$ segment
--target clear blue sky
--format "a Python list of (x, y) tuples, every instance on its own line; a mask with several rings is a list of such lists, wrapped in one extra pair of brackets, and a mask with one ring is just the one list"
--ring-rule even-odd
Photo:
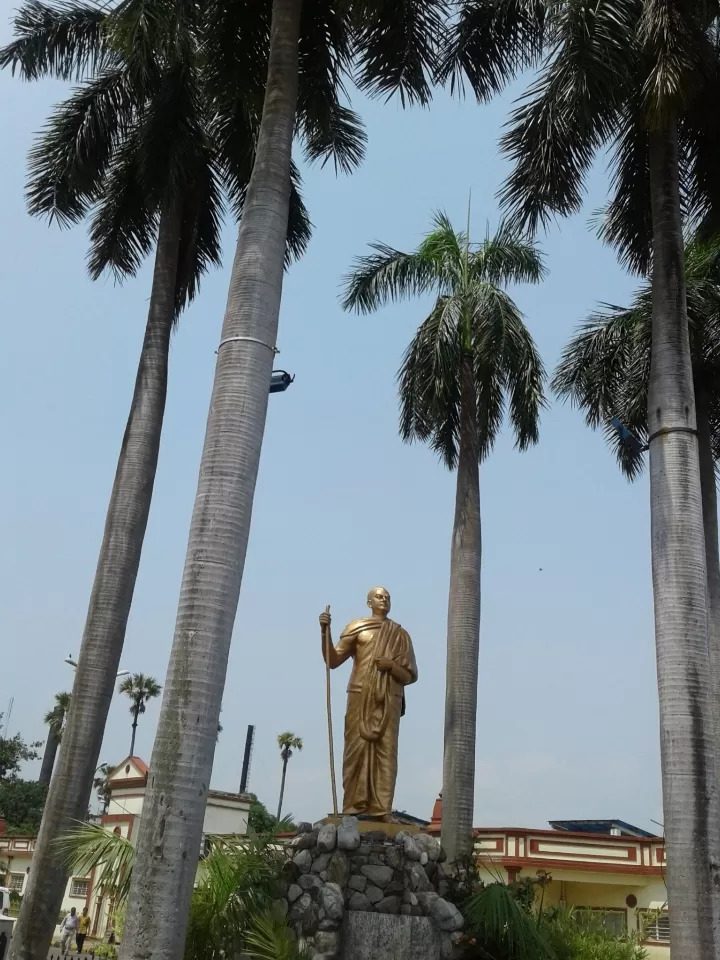
[[(238, 789), (246, 724), (258, 728), (249, 787), (274, 809), (281, 775), (275, 736), (288, 728), (304, 738), (305, 750), (290, 762), (285, 809), (306, 820), (330, 810), (324, 685), (317, 616), (330, 602), (336, 629), (364, 612), (365, 592), (376, 583), (391, 589), (394, 616), (413, 636), (421, 678), (410, 690), (402, 729), (396, 807), (428, 818), (441, 783), (445, 628), (454, 480), (426, 448), (403, 446), (397, 435), (396, 368), (428, 302), (391, 307), (368, 319), (342, 314), (338, 305), (339, 282), (351, 261), (374, 238), (407, 249), (420, 240), (434, 208), (443, 208), (462, 227), (471, 188), (475, 235), (497, 222), (495, 192), (506, 170), (496, 142), (516, 88), (489, 106), (453, 102), (441, 93), (430, 111), (402, 112), (397, 105), (358, 101), (370, 133), (367, 160), (354, 177), (336, 179), (331, 169), (305, 169), (305, 198), (316, 228), (308, 254), (287, 276), (281, 314), (278, 364), (298, 377), (288, 392), (271, 398), (243, 588), (234, 636), (213, 777), (215, 788)], [(542, 825), (550, 818), (619, 817), (649, 828), (661, 818), (656, 681), (652, 624), (647, 483), (623, 481), (600, 435), (587, 431), (578, 412), (553, 404), (543, 417), (540, 446), (521, 456), (506, 431), (481, 472), (484, 545), (475, 822), (479, 825)], [(73, 678), (62, 658), (77, 652), (141, 344), (150, 284), (149, 267), (123, 287), (87, 279), (85, 228), (62, 232), (26, 215), (23, 193), (27, 149), (63, 86), (50, 83), (26, 85), (4, 73), (0, 77), (0, 140), (2, 151), (0, 254), (4, 324), (1, 378), (5, 464), (0, 476), (2, 660), (0, 710), (15, 696), (11, 731), (42, 739), (42, 715)], [(228, 227), (225, 268), (206, 279), (198, 302), (183, 316), (172, 346), (169, 394), (158, 480), (121, 666), (164, 681), (234, 239)], [(588, 215), (602, 202), (606, 174), (600, 166), (590, 178), (587, 209), (542, 240), (551, 275), (542, 286), (515, 291), (549, 370), (575, 326), (599, 300), (624, 303), (634, 285), (587, 228)], [(100, 761), (119, 762), (129, 746), (130, 722), (125, 699), (115, 696)], [(157, 700), (140, 721), (137, 752), (149, 762), (159, 707)], [(347, 666), (332, 676), (337, 750), (340, 754)], [(10, 3), (1, 0), (0, 43), (9, 40)]]

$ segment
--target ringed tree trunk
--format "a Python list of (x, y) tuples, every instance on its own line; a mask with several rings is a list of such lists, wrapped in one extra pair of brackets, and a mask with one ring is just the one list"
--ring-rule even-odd
[(442, 808), (442, 843), (450, 863), (471, 854), (474, 800), (477, 696), (481, 589), (480, 579), (481, 557), (481, 530), (478, 456), (477, 451), (477, 405), (472, 357), (466, 354), (461, 361), (461, 416), (455, 511), (452, 541), (448, 619)]
[(663, 128), (648, 134), (654, 248), (652, 278), (652, 357), (648, 401), (653, 589), (659, 698), (664, 815), (668, 867), (667, 880), (673, 953), (684, 960), (716, 960), (720, 955), (720, 811), (716, 770), (715, 732), (708, 643), (707, 588), (696, 415), (685, 297), (684, 258), (679, 192), (677, 122), (672, 117)]
[(174, 637), (145, 796), (121, 956), (137, 960), (182, 960), (190, 899), (194, 883), (233, 626), (239, 598), (267, 408), (281, 297), (289, 207), (291, 154), (296, 111), (301, 0), (274, 0), (267, 85), (255, 161), (243, 210), (218, 356), (182, 582)]
[(709, 416), (709, 399), (705, 388), (696, 381), (695, 387), (700, 473), (706, 565), (709, 651), (711, 674), (711, 694), (716, 713), (716, 746), (720, 752), (720, 552), (718, 538), (718, 514), (716, 476)]
[(64, 831), (86, 818), (93, 782), (120, 659), (143, 544), (155, 478), (166, 396), (169, 345), (174, 316), (174, 301), (181, 218), (164, 211), (160, 223), (149, 312), (132, 401), (116, 471), (69, 707), (56, 768), (51, 782), (33, 857), (33, 865), (11, 941), (8, 960), (36, 960), (47, 956), (69, 873), (52, 842)]
[(40, 773), (38, 778), (39, 782), (49, 784), (51, 780), (57, 752), (60, 744), (60, 738), (55, 730), (53, 726), (49, 726), (48, 732)]
[(279, 800), (276, 821), (280, 821), (283, 802), (286, 777), (286, 773), (288, 761), (288, 758), (283, 758), (283, 765)]

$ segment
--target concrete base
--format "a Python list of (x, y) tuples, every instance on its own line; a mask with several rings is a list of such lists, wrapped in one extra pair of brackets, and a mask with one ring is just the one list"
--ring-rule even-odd
[(439, 960), (441, 953), (441, 936), (428, 917), (403, 916), (358, 912), (347, 912), (343, 926), (343, 945), (342, 960)]
[[(388, 838), (392, 838), (401, 832), (412, 835), (421, 833), (420, 828), (416, 825), (396, 823), (388, 823), (378, 820), (363, 820), (358, 818), (358, 828), (361, 835), (365, 833), (376, 832), (383, 832)], [(319, 822), (323, 824), (331, 823), (339, 826), (343, 818), (343, 815), (329, 815)]]

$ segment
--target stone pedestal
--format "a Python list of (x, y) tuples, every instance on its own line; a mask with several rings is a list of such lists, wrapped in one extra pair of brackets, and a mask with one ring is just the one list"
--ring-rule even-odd
[[(387, 838), (394, 838), (401, 833), (409, 835), (418, 835), (420, 832), (420, 827), (413, 824), (391, 823), (386, 823), (374, 820), (365, 820), (358, 818), (351, 819), (357, 819), (358, 829), (361, 835), (366, 834), (381, 833)], [(335, 816), (330, 813), (325, 819), (320, 822), (323, 824), (331, 823), (339, 827), (343, 819), (342, 815)]]
[(371, 913), (356, 913), (348, 912), (343, 925), (342, 960), (437, 960), (441, 957), (442, 943), (440, 934), (429, 917), (393, 916)]
[(315, 829), (304, 823), (287, 847), (289, 858), (285, 866), (287, 885), (284, 898), (276, 904), (311, 957), (319, 960), (446, 960), (463, 925), (463, 917), (454, 905), (443, 898), (448, 888), (444, 851), (435, 837), (396, 828), (403, 826), (342, 817), (339, 823), (327, 822)]

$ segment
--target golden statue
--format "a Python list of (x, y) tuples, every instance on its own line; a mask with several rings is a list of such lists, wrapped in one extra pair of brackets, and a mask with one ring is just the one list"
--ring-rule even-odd
[(329, 610), (320, 615), (323, 655), (329, 668), (334, 670), (352, 656), (353, 666), (348, 686), (343, 765), (343, 814), (364, 816), (390, 822), (397, 771), (399, 720), (404, 713), (404, 686), (416, 682), (418, 675), (412, 643), (407, 631), (387, 617), (391, 607), (389, 591), (380, 587), (370, 590), (366, 601), (372, 616), (351, 622), (342, 633), (337, 648), (333, 645), (330, 632), (331, 619)]

